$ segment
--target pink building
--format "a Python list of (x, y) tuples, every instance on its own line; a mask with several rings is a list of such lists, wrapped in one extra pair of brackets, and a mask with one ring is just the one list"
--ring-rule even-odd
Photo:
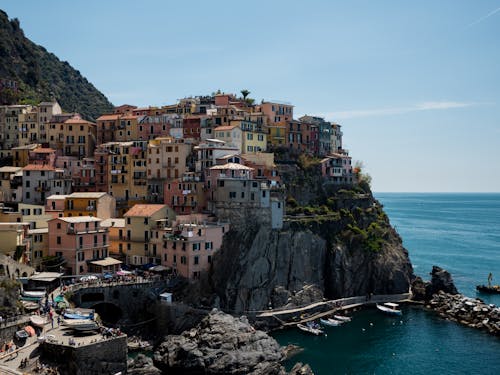
[(204, 183), (199, 173), (187, 172), (179, 179), (165, 183), (164, 190), (164, 203), (169, 205), (178, 215), (187, 215), (201, 212), (201, 210), (206, 209), (206, 203), (204, 189)]
[(353, 173), (352, 163), (351, 158), (348, 154), (344, 153), (333, 153), (322, 159), (320, 163), (322, 176), (329, 179), (333, 184), (340, 185), (352, 185), (355, 181), (355, 177)]
[(47, 215), (51, 215), (54, 218), (63, 217), (64, 215), (65, 203), (66, 197), (69, 195), (52, 195), (47, 198), (46, 202), (45, 211)]
[(177, 217), (172, 228), (167, 229), (161, 237), (163, 244), (160, 251), (161, 260), (161, 264), (172, 269), (173, 273), (189, 279), (197, 279), (202, 271), (207, 271), (210, 267), (213, 255), (220, 249), (224, 235), (229, 229), (229, 224), (210, 222), (207, 215), (185, 215)]
[(63, 258), (65, 261), (66, 274), (80, 275), (91, 271), (93, 267), (93, 262), (99, 261), (108, 257), (109, 238), (108, 233), (108, 228), (100, 225), (101, 219), (88, 216), (81, 216), (77, 217), (62, 217), (53, 219), (48, 222), (49, 234), (49, 256), (55, 256)]

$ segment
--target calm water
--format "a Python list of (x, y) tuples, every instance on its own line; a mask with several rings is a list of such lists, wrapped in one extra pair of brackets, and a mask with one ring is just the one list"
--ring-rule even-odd
[[(329, 328), (327, 337), (315, 337), (304, 335), (296, 329), (278, 332), (274, 335), (282, 345), (294, 343), (304, 348), (303, 352), (293, 358), (291, 362), (303, 361), (310, 364), (316, 374), (500, 374), (500, 339), (435, 317), (419, 309), (407, 307), (402, 318), (387, 317), (372, 310), (366, 310), (355, 314), (352, 322), (339, 327)], [(412, 194), (380, 193), (375, 196), (381, 201), (393, 224), (404, 240), (417, 275), (428, 280), (432, 265), (438, 265), (450, 271), (460, 292), (469, 296), (476, 297), (475, 284), (485, 283), (489, 272), (493, 273), (495, 283), (500, 284), (500, 194)], [(500, 296), (476, 295), (491, 303), (500, 304)]]

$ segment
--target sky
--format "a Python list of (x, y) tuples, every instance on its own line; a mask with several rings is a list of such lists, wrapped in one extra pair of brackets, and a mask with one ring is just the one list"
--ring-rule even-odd
[(304, 114), (321, 116), (342, 125), (344, 146), (355, 161), (362, 161), (366, 172), (372, 176), (372, 189), (376, 192), (500, 192), (500, 1), (479, 0), (475, 1), (444, 0), (438, 1), (314, 1), (275, 0), (235, 1), (87, 0), (76, 1), (0, 0), (0, 8), (12, 18), (18, 18), (27, 37), (75, 67), (116, 105), (131, 104), (141, 106), (170, 104), (185, 96), (209, 94), (218, 90), (236, 93), (246, 88), (256, 100), (279, 100), (293, 103), (296, 118)]

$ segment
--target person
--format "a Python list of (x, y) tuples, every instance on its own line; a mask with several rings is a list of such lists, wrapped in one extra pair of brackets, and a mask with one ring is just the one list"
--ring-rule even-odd
[(488, 286), (491, 287), (491, 282), (493, 278), (493, 276), (491, 272), (490, 272), (488, 276)]

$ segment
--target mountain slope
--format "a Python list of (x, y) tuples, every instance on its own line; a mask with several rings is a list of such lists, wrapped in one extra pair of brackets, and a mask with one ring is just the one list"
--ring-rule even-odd
[(54, 98), (59, 102), (64, 111), (81, 113), (88, 120), (94, 120), (101, 114), (111, 111), (113, 107), (106, 97), (100, 92), (67, 62), (60, 61), (54, 54), (50, 53), (44, 48), (30, 41), (24, 34), (17, 19), (9, 20), (7, 14), (0, 10), (0, 79), (16, 81), (19, 89), (15, 90), (0, 86), (0, 104), (14, 104), (19, 102), (36, 103)]

